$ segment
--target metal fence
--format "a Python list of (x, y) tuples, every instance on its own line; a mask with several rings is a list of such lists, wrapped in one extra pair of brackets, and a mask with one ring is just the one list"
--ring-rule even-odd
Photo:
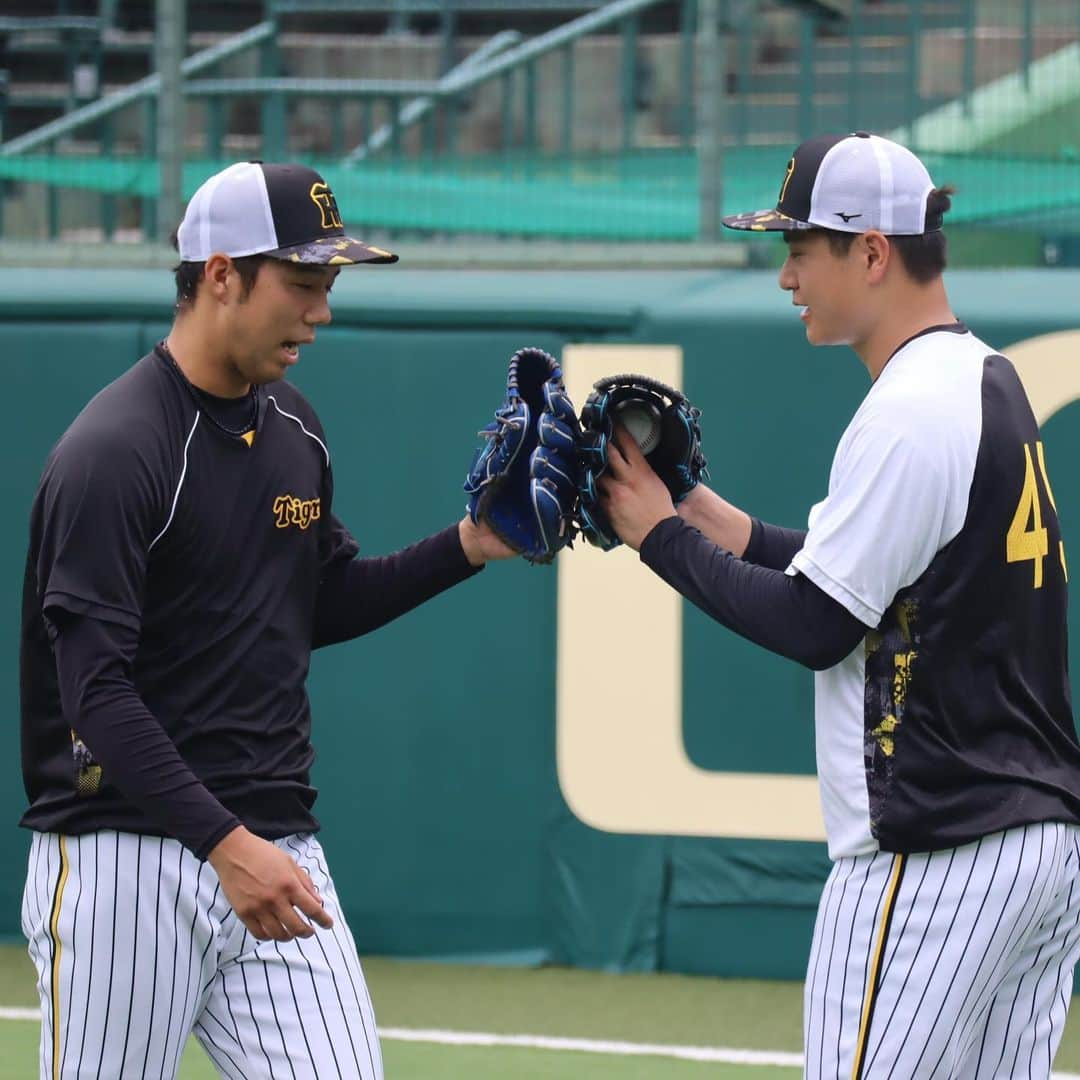
[[(267, 0), (257, 23), (230, 35), (184, 20), (180, 0), (158, 0), (156, 30), (119, 28), (115, 0), (105, 14), (0, 21), (4, 140), (0, 147), (3, 238), (139, 243), (165, 237), (195, 185), (226, 162), (249, 157), (309, 160), (327, 174), (347, 212), (375, 238), (473, 236), (489, 238), (691, 243), (714, 240), (718, 213), (774, 201), (778, 171), (794, 143), (817, 131), (869, 129), (898, 138), (926, 156), (936, 178), (960, 187), (951, 223), (1024, 234), (1066, 252), (1080, 229), (1080, 0), (851, 0), (843, 17), (817, 5), (744, 0), (520, 0)], [(48, 86), (26, 78), (52, 65), (56, 118), (29, 123)], [(140, 55), (147, 73), (129, 77)]]

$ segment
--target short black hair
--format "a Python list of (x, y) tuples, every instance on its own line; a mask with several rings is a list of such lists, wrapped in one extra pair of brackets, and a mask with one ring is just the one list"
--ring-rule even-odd
[[(173, 268), (176, 290), (176, 306), (178, 310), (193, 304), (196, 298), (199, 283), (203, 279), (206, 261), (181, 261)], [(259, 254), (241, 257), (234, 257), (232, 261), (241, 279), (245, 297), (250, 294), (261, 267), (271, 256)], [(178, 250), (178, 232), (174, 231), (170, 238), (174, 248)]]
[[(947, 242), (944, 230), (940, 230), (917, 235), (889, 235), (889, 243), (896, 251), (908, 275), (920, 284), (927, 284), (941, 276), (947, 265)], [(847, 254), (858, 233), (847, 232), (823, 228), (799, 232), (785, 232), (785, 240), (805, 235), (809, 232), (819, 232), (826, 236), (830, 249), (834, 255), (843, 256)], [(951, 208), (951, 195), (955, 193), (955, 188), (949, 185), (932, 190), (927, 199), (927, 219), (942, 215)]]
[[(188, 306), (195, 302), (199, 282), (203, 279), (206, 262), (181, 262), (173, 268), (177, 294), (176, 301), (177, 307)], [(272, 257), (265, 255), (253, 255), (232, 258), (232, 262), (242, 281), (244, 298), (250, 294), (262, 265)]]

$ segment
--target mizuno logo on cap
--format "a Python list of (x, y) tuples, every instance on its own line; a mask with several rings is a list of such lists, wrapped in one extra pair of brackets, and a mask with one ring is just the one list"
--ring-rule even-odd
[(862, 213), (848, 214), (839, 211), (834, 214), (841, 218), (846, 223), (847, 223), (856, 218), (862, 217)]

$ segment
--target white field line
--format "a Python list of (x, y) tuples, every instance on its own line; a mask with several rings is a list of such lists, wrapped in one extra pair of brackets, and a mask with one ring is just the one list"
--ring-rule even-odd
[[(528, 1035), (503, 1035), (490, 1033), (384, 1027), (379, 1029), (379, 1036), (386, 1040), (470, 1046), (504, 1046), (593, 1053), (623, 1056), (656, 1056), (703, 1062), (798, 1068), (803, 1065), (803, 1056), (797, 1053), (757, 1051), (731, 1048), (652, 1044)], [(0, 1007), (0, 1020), (38, 1021), (40, 1015), (38, 1009)], [(1080, 1074), (1054, 1072), (1051, 1080), (1080, 1080)]]
[(628, 1056), (661, 1056), (695, 1061), (755, 1065), (802, 1067), (802, 1054), (747, 1050), (727, 1048), (634, 1043), (627, 1042), (530, 1035), (502, 1035), (489, 1033), (395, 1028), (379, 1028), (380, 1036), (384, 1039), (417, 1042), (426, 1042), (453, 1045), (522, 1047)]

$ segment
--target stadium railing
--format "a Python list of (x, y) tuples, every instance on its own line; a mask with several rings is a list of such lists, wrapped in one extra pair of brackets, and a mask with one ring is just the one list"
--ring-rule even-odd
[[(522, 0), (514, 13), (548, 18), (539, 34), (505, 29), (477, 38), (507, 7), (486, 0), (267, 0), (263, 22), (185, 58), (182, 67), (188, 122), (181, 133), (184, 194), (223, 162), (244, 156), (299, 157), (317, 164), (375, 234), (436, 238), (465, 232), (490, 238), (687, 243), (700, 237), (699, 73), (698, 0)], [(850, 2), (846, 18), (828, 17), (820, 6), (718, 0), (723, 28), (720, 71), (724, 102), (720, 197), (731, 208), (774, 198), (777, 147), (789, 147), (812, 131), (867, 128), (896, 136), (932, 158), (938, 173), (980, 194), (968, 207), (960, 199), (952, 219), (1061, 234), (1080, 230), (1080, 4), (1075, 0)], [(159, 77), (152, 74), (0, 145), (6, 236), (151, 239), (168, 223), (155, 220), (160, 184)], [(387, 25), (380, 36), (327, 35), (324, 20), (383, 13)], [(410, 20), (439, 19), (439, 34), (409, 33)], [(364, 79), (336, 74), (363, 65)], [(321, 13), (320, 32), (305, 31)]]

